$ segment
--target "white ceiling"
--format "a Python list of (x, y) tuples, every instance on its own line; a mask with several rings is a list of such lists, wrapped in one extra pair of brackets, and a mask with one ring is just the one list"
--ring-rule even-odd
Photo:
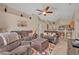
[[(49, 4), (45, 3), (9, 3), (11, 4), (7, 3), (6, 5), (7, 5), (18, 10), (24, 11), (26, 13), (31, 15), (34, 14), (40, 16), (41, 19), (47, 20), (51, 20), (64, 19), (62, 18), (68, 19), (72, 19), (73, 14), (75, 10), (79, 8), (79, 4), (75, 3), (77, 4), (71, 3), (73, 4), (69, 3), (53, 3)], [(39, 12), (36, 11), (36, 9), (44, 9), (42, 8), (48, 5), (51, 6), (50, 10), (51, 10), (55, 13), (52, 14), (47, 15), (49, 16), (38, 15)]]

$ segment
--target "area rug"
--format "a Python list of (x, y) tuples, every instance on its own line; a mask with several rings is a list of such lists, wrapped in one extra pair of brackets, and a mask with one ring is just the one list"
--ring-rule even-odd
[(49, 47), (48, 45), (47, 49), (43, 50), (45, 51), (40, 52), (33, 48), (32, 49), (32, 55), (51, 55), (53, 50), (55, 47), (55, 45), (51, 43), (49, 43)]

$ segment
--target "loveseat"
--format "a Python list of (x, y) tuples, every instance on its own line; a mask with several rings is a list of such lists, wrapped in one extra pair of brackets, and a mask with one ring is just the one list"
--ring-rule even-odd
[(23, 44), (23, 41), (17, 33), (13, 32), (7, 32), (5, 33), (0, 33), (0, 54), (3, 55), (20, 55), (29, 54), (30, 50), (29, 52), (30, 47), (29, 43), (27, 44)]

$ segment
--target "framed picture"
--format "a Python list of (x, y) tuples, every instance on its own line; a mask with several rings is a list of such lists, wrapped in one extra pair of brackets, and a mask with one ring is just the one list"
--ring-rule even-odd
[(27, 24), (26, 20), (19, 20), (17, 24), (18, 27), (27, 27)]

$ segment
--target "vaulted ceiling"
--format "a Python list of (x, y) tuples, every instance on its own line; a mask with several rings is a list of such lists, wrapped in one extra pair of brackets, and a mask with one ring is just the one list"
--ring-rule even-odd
[[(11, 4), (7, 3), (4, 5), (7, 5), (18, 10), (20, 10), (26, 13), (31, 15), (34, 14), (39, 16), (41, 19), (46, 20), (50, 20), (51, 21), (59, 19), (72, 19), (72, 17), (74, 13), (78, 8), (79, 10), (79, 4), (75, 3), (77, 4), (73, 3), (50, 3), (52, 4), (44, 3), (9, 3)], [(49, 9), (53, 11), (53, 14), (49, 14), (48, 16), (38, 15), (38, 14), (39, 12), (35, 10), (38, 9), (42, 9), (46, 6), (50, 6), (51, 8)]]

